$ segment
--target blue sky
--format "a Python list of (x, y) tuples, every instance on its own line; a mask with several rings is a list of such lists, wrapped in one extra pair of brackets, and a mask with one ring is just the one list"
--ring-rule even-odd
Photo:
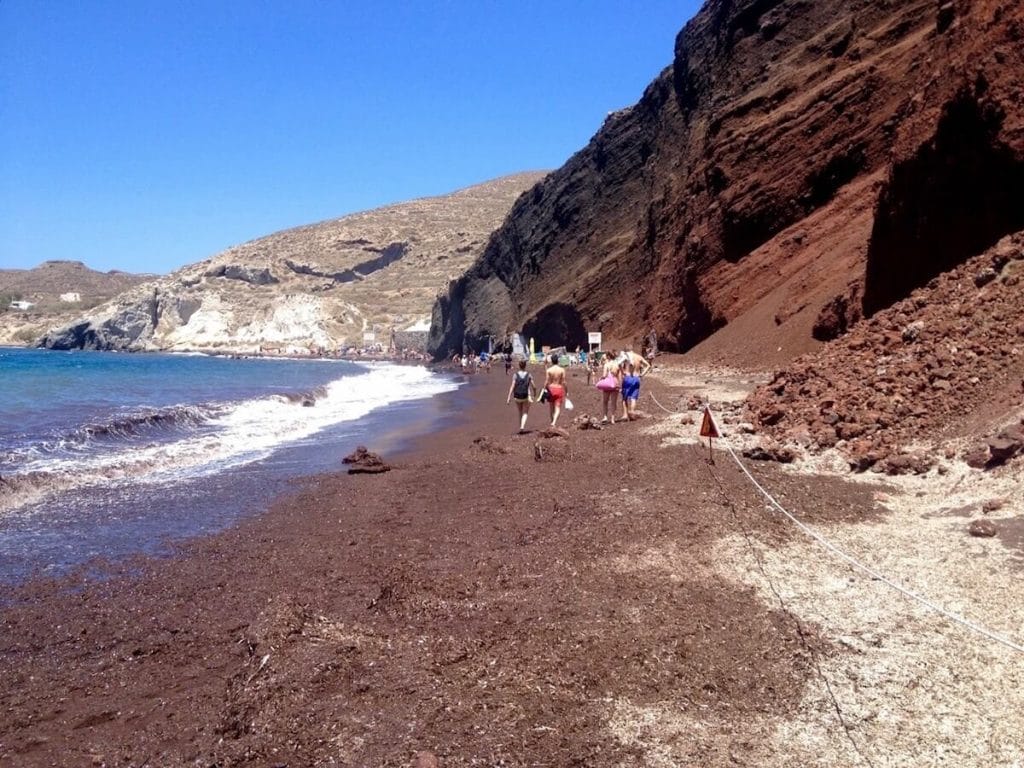
[(557, 167), (590, 139), (609, 111), (636, 103), (648, 83), (671, 62), (675, 35), (700, 6), (697, 0), (626, 2), (620, 0), (395, 2), (125, 0), (121, 2), (2, 0), (0, 7), (0, 267), (30, 267), (48, 259), (78, 259), (94, 268), (163, 273), (208, 257), (229, 246), (282, 229), (423, 196), (443, 193), (513, 172)]

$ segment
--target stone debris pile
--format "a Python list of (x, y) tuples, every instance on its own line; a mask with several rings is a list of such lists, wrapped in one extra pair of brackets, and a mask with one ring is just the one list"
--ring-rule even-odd
[(797, 445), (812, 453), (834, 448), (847, 457), (853, 471), (872, 469), (892, 474), (925, 473), (934, 465), (934, 454), (920, 446), (923, 441), (948, 441), (967, 437), (972, 447), (954, 448), (947, 442), (946, 459), (959, 457), (978, 468), (991, 468), (1024, 453), (1024, 420), (1006, 427), (1006, 414), (1019, 421), (1024, 405), (1024, 231), (1003, 238), (988, 251), (935, 278), (907, 298), (855, 325), (845, 336), (811, 354), (797, 359), (749, 396), (745, 413), (761, 434), (786, 445)]

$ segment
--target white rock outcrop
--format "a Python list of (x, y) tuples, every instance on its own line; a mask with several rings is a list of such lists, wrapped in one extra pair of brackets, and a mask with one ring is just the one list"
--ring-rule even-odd
[(542, 173), (526, 173), (495, 180), (447, 195), (404, 203), (276, 233), (232, 248), (212, 258), (135, 287), (42, 337), (39, 345), (59, 349), (85, 348), (92, 349), (206, 351), (250, 354), (256, 352), (332, 351), (361, 344), (364, 331), (377, 331), (377, 339), (387, 344), (391, 331), (403, 329), (429, 315), (435, 296), (472, 264), (520, 194), (544, 177)]

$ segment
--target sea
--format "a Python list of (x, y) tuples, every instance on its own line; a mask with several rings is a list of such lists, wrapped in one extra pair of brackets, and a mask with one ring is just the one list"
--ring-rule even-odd
[(455, 416), (455, 398), (441, 396), (460, 387), (461, 379), (419, 366), (320, 359), (235, 359), (219, 356), (0, 348), (0, 584), (17, 584), (35, 576), (59, 576), (73, 569), (89, 574), (90, 564), (110, 564), (137, 554), (169, 554), (179, 540), (216, 532), (266, 510), (272, 500), (306, 476), (342, 468), (341, 459), (360, 443), (386, 455)]

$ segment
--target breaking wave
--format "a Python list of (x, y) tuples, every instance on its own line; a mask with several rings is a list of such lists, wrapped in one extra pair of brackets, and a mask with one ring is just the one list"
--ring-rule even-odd
[(174, 406), (120, 415), (99, 423), (82, 425), (70, 433), (0, 454), (0, 513), (8, 513), (65, 491), (103, 484), (113, 486), (124, 483), (160, 483), (205, 476), (265, 459), (280, 447), (302, 441), (331, 426), (361, 418), (372, 411), (399, 402), (424, 398), (457, 388), (458, 384), (420, 367), (381, 365), (357, 374), (350, 374), (308, 392), (278, 394), (237, 402)]

